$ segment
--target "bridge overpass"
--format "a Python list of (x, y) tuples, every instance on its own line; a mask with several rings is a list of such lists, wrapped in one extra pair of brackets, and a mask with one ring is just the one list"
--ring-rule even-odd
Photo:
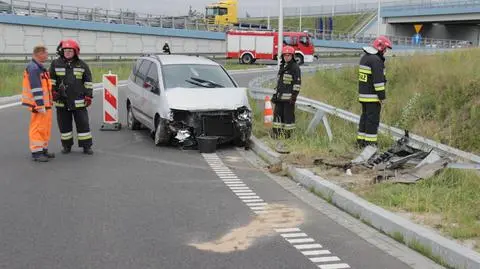
[[(465, 40), (471, 42), (472, 45), (478, 46), (480, 42), (480, 0), (419, 0), (408, 0), (400, 2), (385, 2), (380, 10), (380, 16), (382, 20), (381, 33), (394, 36), (406, 36), (413, 37), (416, 33), (414, 25), (421, 25), (420, 34), (427, 43), (429, 39)], [(377, 25), (374, 21), (365, 33), (376, 33), (377, 29)]]

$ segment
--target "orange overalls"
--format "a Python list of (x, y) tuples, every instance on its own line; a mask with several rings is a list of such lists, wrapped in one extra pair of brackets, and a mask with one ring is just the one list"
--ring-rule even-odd
[(34, 60), (32, 60), (24, 70), (23, 79), (22, 106), (23, 105), (27, 106), (31, 112), (31, 116), (29, 130), (29, 143), (30, 149), (33, 155), (38, 154), (42, 154), (44, 150), (47, 150), (51, 135), (52, 119), (52, 108), (53, 104), (52, 97), (52, 86), (49, 74), (46, 68), (41, 64)]

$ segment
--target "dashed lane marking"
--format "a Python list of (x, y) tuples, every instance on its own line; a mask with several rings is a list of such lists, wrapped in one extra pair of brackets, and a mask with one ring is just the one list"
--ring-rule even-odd
[[(281, 235), (284, 239), (299, 251), (320, 269), (345, 269), (352, 268), (346, 263), (341, 263), (341, 259), (337, 256), (333, 255), (329, 250), (323, 248), (321, 244), (315, 243), (314, 239), (310, 237), (299, 228), (297, 227), (281, 227), (275, 228), (277, 225), (272, 225), (275, 231)], [(204, 158), (220, 179), (230, 188), (233, 193), (258, 215), (268, 213), (267, 207), (268, 203), (266, 202), (250, 188), (228, 168), (218, 156), (218, 155), (214, 153), (212, 154), (202, 154)]]

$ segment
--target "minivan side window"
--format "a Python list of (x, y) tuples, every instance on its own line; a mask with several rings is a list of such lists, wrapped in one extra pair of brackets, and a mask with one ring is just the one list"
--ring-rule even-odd
[(143, 61), (142, 59), (138, 59), (134, 65), (133, 66), (132, 71), (130, 75), (130, 79), (131, 81), (135, 81), (136, 79), (137, 73), (141, 64)]
[(140, 86), (143, 87), (143, 83), (146, 77), (150, 66), (152, 62), (148, 60), (144, 60), (140, 66), (136, 76), (135, 83)]
[(153, 86), (157, 88), (159, 88), (159, 82), (157, 65), (154, 63), (153, 62), (147, 74), (145, 81), (148, 81)]

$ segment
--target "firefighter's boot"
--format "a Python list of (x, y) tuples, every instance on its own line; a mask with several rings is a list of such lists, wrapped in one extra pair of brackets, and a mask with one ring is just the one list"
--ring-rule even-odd
[(84, 147), (83, 152), (85, 154), (89, 155), (93, 155), (93, 149), (92, 151), (91, 147)]
[(36, 162), (48, 162), (49, 160), (47, 156), (46, 156), (41, 152), (42, 153), (38, 153), (32, 154), (32, 160)]
[(51, 159), (55, 158), (55, 154), (54, 153), (50, 153), (49, 154), (48, 149), (44, 149), (43, 154), (44, 155), (48, 158)]

